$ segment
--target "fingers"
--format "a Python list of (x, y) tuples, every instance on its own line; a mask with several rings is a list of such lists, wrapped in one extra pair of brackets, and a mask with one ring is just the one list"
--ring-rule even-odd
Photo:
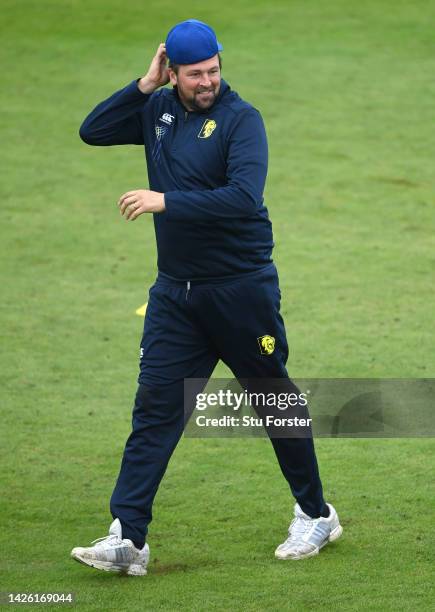
[(138, 217), (138, 216), (144, 212), (142, 208), (141, 204), (136, 203), (127, 206), (124, 217), (126, 221), (131, 221)]
[(121, 216), (125, 215), (127, 219), (128, 217), (128, 213), (130, 212), (138, 206), (141, 205), (135, 201), (132, 201), (128, 203), (127, 202), (122, 205), (120, 209), (120, 212)]
[(120, 210), (120, 214), (123, 215), (128, 205), (134, 203), (139, 198), (139, 194), (137, 190), (133, 191), (130, 191), (123, 194), (120, 198), (118, 202), (118, 206)]
[(169, 79), (166, 69), (166, 62), (167, 58), (166, 53), (166, 48), (164, 43), (160, 43), (155, 55), (152, 60), (147, 73), (141, 80), (142, 85), (139, 89), (144, 93), (150, 93), (159, 87), (165, 85)]
[(133, 220), (132, 218), (133, 214), (135, 218), (144, 212), (143, 203), (137, 200), (131, 201), (124, 201), (120, 208), (120, 214), (124, 217), (126, 221)]
[(121, 205), (125, 198), (127, 198), (131, 196), (137, 196), (138, 192), (138, 190), (132, 190), (134, 191), (129, 191), (125, 193), (119, 198), (118, 205), (119, 206)]
[(146, 211), (146, 203), (144, 199), (145, 191), (143, 190), (132, 190), (134, 191), (129, 191), (123, 194), (118, 201), (118, 206), (120, 210), (120, 214), (124, 217), (126, 221), (133, 220)]
[(138, 196), (136, 195), (131, 195), (131, 196), (124, 198), (119, 206), (121, 215), (123, 215), (125, 212), (128, 206), (133, 205), (137, 202), (138, 202)]
[(158, 48), (156, 53), (153, 59), (153, 62), (157, 62), (159, 64), (163, 61), (167, 60), (166, 59), (166, 48), (164, 43), (161, 43)]
[(160, 43), (159, 47), (158, 47), (156, 55), (161, 56), (162, 54), (166, 54), (166, 50), (165, 43)]
[(145, 211), (142, 210), (140, 206), (139, 207), (131, 211), (131, 213), (127, 219), (128, 220), (133, 221), (139, 216), (145, 212)]
[(158, 53), (157, 55), (160, 66), (165, 66), (167, 59), (166, 48), (164, 43), (162, 43), (159, 47)]
[(124, 215), (128, 209), (128, 207), (133, 205), (138, 199), (139, 194), (136, 190), (134, 191), (130, 191), (123, 194), (118, 201), (118, 205), (121, 215)]
[(147, 190), (135, 190), (127, 192), (121, 196), (118, 202), (118, 206), (120, 210), (120, 214), (125, 217), (126, 220), (134, 220), (140, 215), (144, 213), (160, 213), (165, 211), (164, 193)]

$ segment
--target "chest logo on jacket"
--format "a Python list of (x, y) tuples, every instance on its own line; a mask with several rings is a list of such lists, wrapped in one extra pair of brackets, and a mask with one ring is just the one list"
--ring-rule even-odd
[(160, 118), (160, 120), (168, 125), (171, 125), (174, 119), (174, 116), (168, 113), (164, 113)]
[(211, 119), (207, 119), (204, 123), (198, 135), (198, 138), (208, 138), (210, 137), (217, 126), (216, 121), (215, 121)]

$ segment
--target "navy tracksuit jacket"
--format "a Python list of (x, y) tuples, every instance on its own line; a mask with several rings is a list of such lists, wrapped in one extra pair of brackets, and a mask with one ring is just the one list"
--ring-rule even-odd
[[(285, 329), (280, 313), (280, 295), (277, 272), (271, 258), (273, 245), (272, 230), (263, 198), (267, 169), (267, 141), (263, 123), (259, 112), (244, 101), (222, 80), (219, 94), (213, 106), (204, 112), (188, 112), (180, 102), (176, 89), (163, 88), (150, 95), (141, 94), (135, 81), (98, 105), (85, 120), (80, 129), (80, 137), (90, 145), (136, 144), (145, 146), (150, 190), (165, 193), (165, 212), (154, 215), (158, 257), (158, 277), (150, 292), (141, 345), (139, 384), (134, 406), (132, 432), (127, 442), (117, 483), (111, 499), (111, 513), (122, 522), (123, 535), (142, 548), (152, 516), (152, 503), (172, 453), (182, 433), (184, 425), (184, 378), (209, 378), (221, 358), (239, 379), (286, 378), (289, 392), (298, 392), (285, 369), (288, 353)], [(327, 513), (312, 438), (276, 438), (271, 440), (283, 473), (303, 511), (313, 517)], [(257, 340), (266, 334), (276, 339), (272, 354), (262, 354)]]

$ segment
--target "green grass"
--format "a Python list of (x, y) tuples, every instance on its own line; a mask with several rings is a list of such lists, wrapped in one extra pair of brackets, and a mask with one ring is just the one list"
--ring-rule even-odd
[[(0, 170), (3, 210), (2, 243), (2, 501), (0, 591), (74, 591), (78, 606), (87, 610), (430, 610), (434, 599), (431, 589), (433, 493), (428, 484), (433, 461), (434, 440), (317, 440), (317, 451), (327, 498), (337, 505), (345, 531), (342, 539), (314, 559), (301, 563), (278, 563), (272, 550), (284, 538), (292, 503), (267, 440), (181, 440), (157, 498), (149, 538), (152, 562), (146, 579), (127, 579), (88, 570), (69, 560), (69, 550), (107, 533), (108, 502), (129, 428), (142, 320), (133, 313), (144, 301), (155, 276), (155, 246), (150, 218), (126, 225), (117, 214), (116, 201), (123, 191), (148, 184), (141, 148), (96, 149), (83, 145), (76, 134), (83, 118), (97, 102), (145, 71), (153, 51), (175, 21), (195, 16), (213, 24), (224, 47), (224, 78), (262, 112), (269, 135), (270, 163), (266, 200), (272, 217), (290, 350), (289, 369), (293, 377), (435, 377), (433, 318), (434, 231), (434, 41), (435, 2), (374, 1), (276, 2), (237, 0), (220, 6), (192, 1), (128, 1), (2, 1), (2, 83), (0, 123), (3, 136)], [(216, 376), (228, 374), (220, 363)]]

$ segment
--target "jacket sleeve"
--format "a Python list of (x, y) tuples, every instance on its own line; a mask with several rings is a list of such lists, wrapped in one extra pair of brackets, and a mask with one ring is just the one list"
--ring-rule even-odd
[(141, 111), (143, 106), (152, 95), (144, 94), (137, 88), (137, 82), (133, 81), (123, 89), (116, 92), (106, 100), (97, 105), (94, 109), (86, 118), (80, 128), (79, 133), (82, 140), (87, 144), (101, 146), (128, 144), (144, 144)]
[(263, 193), (267, 172), (268, 154), (266, 133), (260, 113), (252, 108), (240, 114), (231, 132), (228, 143), (227, 158), (227, 184), (219, 188), (207, 190), (173, 191), (165, 193), (165, 204), (168, 221), (172, 220), (193, 222), (197, 221), (206, 222), (212, 222), (221, 219), (242, 218), (252, 216), (263, 204)]

